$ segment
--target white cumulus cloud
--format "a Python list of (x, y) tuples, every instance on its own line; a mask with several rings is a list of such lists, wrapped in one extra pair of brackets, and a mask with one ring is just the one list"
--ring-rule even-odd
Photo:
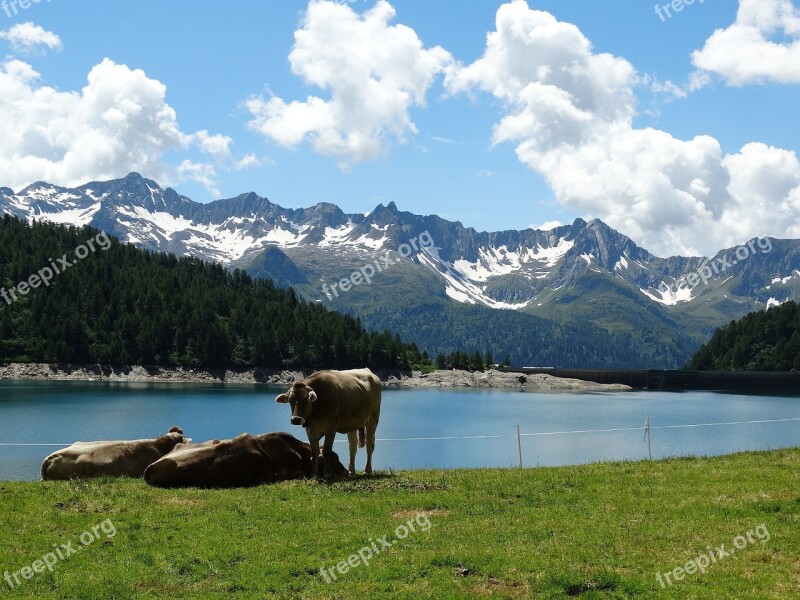
[(729, 27), (715, 31), (702, 48), (692, 54), (693, 64), (700, 70), (715, 73), (723, 77), (728, 84), (734, 86), (772, 82), (784, 84), (800, 84), (800, 8), (796, 7), (791, 0), (740, 0), (736, 21)]
[(250, 127), (281, 146), (294, 147), (307, 140), (318, 154), (336, 158), (343, 168), (385, 155), (392, 141), (404, 141), (417, 130), (408, 111), (413, 107), (425, 105), (427, 92), (437, 76), (451, 60), (450, 54), (440, 47), (426, 49), (414, 30), (404, 25), (391, 25), (396, 10), (384, 0), (362, 14), (357, 14), (350, 6), (326, 0), (311, 0), (300, 28), (295, 34), (295, 43), (289, 57), (292, 71), (308, 85), (329, 92), (328, 100), (313, 95), (302, 101), (286, 101), (279, 97), (253, 97), (245, 104), (252, 115)]
[(267, 158), (264, 159), (260, 158), (253, 153), (249, 153), (244, 156), (235, 163), (233, 168), (237, 171), (245, 170), (245, 169), (258, 167), (267, 164), (271, 164), (271, 161)]
[(38, 180), (66, 186), (76, 186), (92, 180), (103, 180), (123, 176), (134, 170), (173, 185), (186, 178), (198, 181), (214, 191), (214, 165), (187, 161), (176, 168), (161, 160), (166, 152), (196, 149), (217, 159), (228, 157), (231, 140), (224, 136), (212, 135), (205, 131), (188, 134), (181, 131), (175, 110), (165, 101), (166, 86), (142, 72), (106, 59), (89, 71), (87, 84), (81, 91), (60, 91), (42, 84), (40, 75), (27, 63), (13, 59), (0, 64), (0, 165), (0, 183), (17, 189)]
[(202, 151), (211, 155), (220, 160), (230, 157), (230, 147), (233, 141), (230, 137), (218, 134), (212, 135), (206, 130), (201, 130), (190, 136), (190, 140), (196, 144)]
[(45, 48), (52, 50), (60, 50), (62, 47), (62, 43), (58, 35), (52, 32), (48, 31), (32, 22), (28, 22), (16, 25), (5, 31), (0, 31), (0, 39), (4, 39), (8, 41), (14, 51), (29, 54)]
[(564, 224), (557, 220), (547, 221), (541, 224), (537, 225), (535, 224), (529, 225), (529, 229), (544, 231), (550, 231), (560, 227), (564, 226)]
[[(560, 22), (548, 13), (530, 9), (525, 0), (516, 0), (500, 7), (496, 16), (496, 30), (488, 35), (484, 55), (471, 64), (449, 66), (445, 84), (452, 93), (485, 91), (503, 103), (504, 113), (494, 130), (493, 143), (514, 143), (519, 160), (546, 179), (559, 202), (586, 217), (599, 217), (657, 254), (710, 253), (763, 234), (784, 235), (800, 223), (797, 211), (788, 212), (798, 199), (798, 162), (794, 153), (757, 144), (744, 147), (738, 154), (725, 155), (718, 140), (706, 135), (683, 141), (655, 128), (634, 128), (633, 119), (636, 114), (635, 86), (644, 81), (626, 59), (594, 51), (590, 41), (572, 24)], [(785, 222), (775, 218), (777, 214), (785, 215)]]

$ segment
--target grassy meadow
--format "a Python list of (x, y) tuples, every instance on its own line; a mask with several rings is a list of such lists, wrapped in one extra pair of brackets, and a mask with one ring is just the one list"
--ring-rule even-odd
[[(0, 576), (9, 576), (0, 582), (0, 598), (353, 598), (676, 598), (800, 598), (800, 448), (711, 458), (604, 464), (557, 468), (398, 472), (334, 483), (296, 482), (238, 490), (159, 490), (135, 480), (101, 480), (66, 482), (0, 482)], [(718, 548), (733, 549), (738, 535), (747, 545), (698, 572), (662, 587), (656, 578)], [(759, 538), (752, 534), (759, 527), (770, 535)], [(360, 550), (368, 563), (353, 560)]]

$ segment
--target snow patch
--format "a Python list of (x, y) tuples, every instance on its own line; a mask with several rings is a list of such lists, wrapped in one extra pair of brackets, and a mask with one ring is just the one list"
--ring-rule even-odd
[[(452, 268), (465, 278), (475, 282), (487, 282), (490, 278), (510, 274), (521, 270), (525, 264), (532, 262), (544, 263), (544, 267), (553, 268), (574, 245), (574, 242), (561, 239), (556, 246), (545, 248), (538, 246), (534, 249), (522, 247), (517, 251), (510, 251), (507, 246), (478, 248), (479, 259), (473, 263), (462, 258), (457, 260), (452, 264)], [(538, 279), (545, 278), (551, 273), (538, 271)]]
[(352, 221), (349, 221), (345, 224), (338, 228), (326, 227), (323, 240), (319, 244), (320, 247), (327, 247), (339, 244), (345, 242), (356, 226)]
[(784, 302), (779, 301), (776, 299), (771, 297), (767, 302), (767, 308), (777, 307), (781, 306)]
[(389, 239), (387, 235), (379, 239), (370, 238), (366, 236), (362, 236), (362, 237), (352, 242), (348, 242), (348, 245), (353, 245), (364, 246), (371, 249), (376, 250), (380, 250)]
[(647, 297), (653, 301), (665, 306), (674, 306), (680, 303), (693, 301), (692, 288), (684, 287), (674, 290), (670, 287), (668, 291), (656, 290), (651, 291), (641, 288), (640, 291)]
[(101, 209), (101, 204), (98, 203), (88, 208), (81, 208), (67, 209), (56, 212), (43, 212), (37, 211), (31, 215), (29, 219), (43, 219), (53, 223), (65, 225), (75, 225), (81, 227), (89, 224), (94, 216)]
[(518, 304), (501, 302), (487, 296), (482, 289), (466, 278), (448, 262), (440, 258), (437, 248), (428, 248), (416, 255), (418, 261), (445, 279), (446, 287), (446, 294), (452, 299), (464, 304), (475, 304), (480, 303), (494, 309), (519, 310), (528, 306), (533, 300)]
[(536, 251), (529, 255), (529, 260), (543, 262), (549, 268), (555, 267), (558, 262), (574, 247), (575, 242), (564, 239), (560, 239), (558, 245), (547, 248), (537, 247)]
[(299, 244), (304, 236), (298, 234), (292, 230), (282, 229), (276, 227), (269, 232), (263, 239), (269, 243), (283, 247), (287, 247)]
[(789, 276), (781, 278), (776, 278), (771, 281), (771, 284), (780, 284), (785, 285), (795, 277), (796, 271), (795, 274), (793, 274)]

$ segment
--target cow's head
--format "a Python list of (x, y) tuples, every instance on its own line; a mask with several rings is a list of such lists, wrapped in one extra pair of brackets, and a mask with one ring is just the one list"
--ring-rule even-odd
[(181, 427), (174, 426), (169, 429), (167, 436), (171, 438), (177, 442), (175, 443), (191, 443), (191, 438), (186, 437)]
[(317, 395), (312, 388), (302, 382), (295, 382), (289, 392), (280, 395), (276, 398), (276, 402), (284, 404), (289, 403), (292, 409), (291, 420), (291, 424), (307, 427), (309, 418), (312, 410), (312, 405), (317, 399)]

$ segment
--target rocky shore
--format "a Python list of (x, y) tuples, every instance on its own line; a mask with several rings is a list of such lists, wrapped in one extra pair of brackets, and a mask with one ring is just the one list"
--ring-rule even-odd
[(502, 389), (532, 392), (569, 391), (578, 392), (605, 392), (632, 391), (629, 386), (617, 384), (602, 384), (573, 379), (560, 378), (545, 374), (525, 375), (493, 370), (482, 372), (473, 372), (454, 370), (446, 370), (425, 374), (414, 372), (412, 376), (396, 380), (391, 378), (384, 380), (385, 385), (403, 387), (425, 387), (477, 389)]
[[(289, 384), (310, 374), (312, 370), (251, 369), (247, 370), (178, 368), (139, 366), (114, 367), (99, 365), (78, 365), (14, 363), (0, 365), (0, 380), (11, 381), (96, 381), (150, 383), (196, 383), (269, 384), (280, 385)], [(421, 387), (494, 389), (503, 389), (534, 392), (539, 391), (630, 391), (629, 386), (599, 384), (580, 380), (559, 378), (544, 374), (523, 375), (492, 370), (473, 373), (455, 370), (438, 371), (428, 374), (395, 370), (376, 371), (386, 387)]]
[(222, 383), (245, 384), (251, 383), (278, 384), (290, 383), (304, 377), (304, 373), (300, 371), (269, 369), (236, 370), (232, 369), (171, 368), (152, 366), (124, 366), (49, 364), (30, 363), (0, 364), (0, 380), (10, 380), (29, 381), (33, 380), (70, 381), (97, 381), (151, 383), (161, 382), (174, 383)]

